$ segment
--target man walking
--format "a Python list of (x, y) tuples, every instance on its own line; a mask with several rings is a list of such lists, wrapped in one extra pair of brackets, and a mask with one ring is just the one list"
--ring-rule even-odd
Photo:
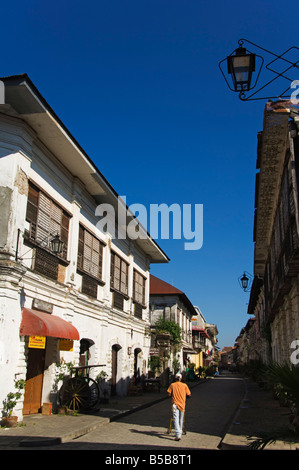
[(191, 393), (187, 385), (187, 384), (181, 382), (183, 376), (178, 372), (175, 377), (175, 382), (170, 385), (167, 391), (170, 397), (172, 395), (172, 407), (174, 426), (176, 435), (175, 440), (179, 441), (181, 438), (183, 425), (183, 421), (185, 409), (186, 396), (191, 396)]

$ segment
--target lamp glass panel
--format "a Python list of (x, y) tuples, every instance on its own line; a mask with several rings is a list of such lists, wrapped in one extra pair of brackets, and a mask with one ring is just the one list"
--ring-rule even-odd
[(249, 79), (250, 65), (250, 56), (235, 56), (233, 59), (233, 66), (236, 84), (236, 85), (241, 87), (240, 89), (242, 89), (242, 84), (243, 85), (247, 84)]

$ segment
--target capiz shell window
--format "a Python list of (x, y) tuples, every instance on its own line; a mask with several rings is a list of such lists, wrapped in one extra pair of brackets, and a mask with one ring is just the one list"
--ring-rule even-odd
[(102, 270), (103, 248), (104, 244), (99, 240), (95, 237), (87, 230), (81, 225), (79, 227), (79, 234), (78, 257), (78, 269), (91, 276), (99, 280), (102, 280)]
[(111, 287), (126, 296), (128, 295), (128, 264), (120, 257), (116, 253), (112, 252), (111, 255)]
[(134, 273), (133, 292), (133, 300), (138, 303), (142, 305), (145, 305), (145, 284), (146, 280), (144, 276), (142, 276), (139, 272), (134, 269)]

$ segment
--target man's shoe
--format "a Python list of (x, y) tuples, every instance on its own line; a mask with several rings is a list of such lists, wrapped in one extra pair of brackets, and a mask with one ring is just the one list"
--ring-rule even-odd
[(180, 441), (182, 439), (179, 437), (175, 437), (175, 441)]

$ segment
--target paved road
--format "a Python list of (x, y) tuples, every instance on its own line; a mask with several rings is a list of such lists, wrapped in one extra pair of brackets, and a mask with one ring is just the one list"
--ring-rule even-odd
[(167, 429), (169, 424), (171, 403), (170, 399), (134, 413), (118, 421), (112, 422), (70, 442), (52, 447), (53, 450), (133, 450), (156, 450), (199, 449), (216, 450), (233, 419), (235, 413), (244, 395), (245, 389), (243, 379), (232, 376), (216, 378), (196, 386), (192, 391), (192, 398), (187, 401), (186, 422), (186, 433), (179, 442), (174, 440), (174, 433), (168, 434)]

